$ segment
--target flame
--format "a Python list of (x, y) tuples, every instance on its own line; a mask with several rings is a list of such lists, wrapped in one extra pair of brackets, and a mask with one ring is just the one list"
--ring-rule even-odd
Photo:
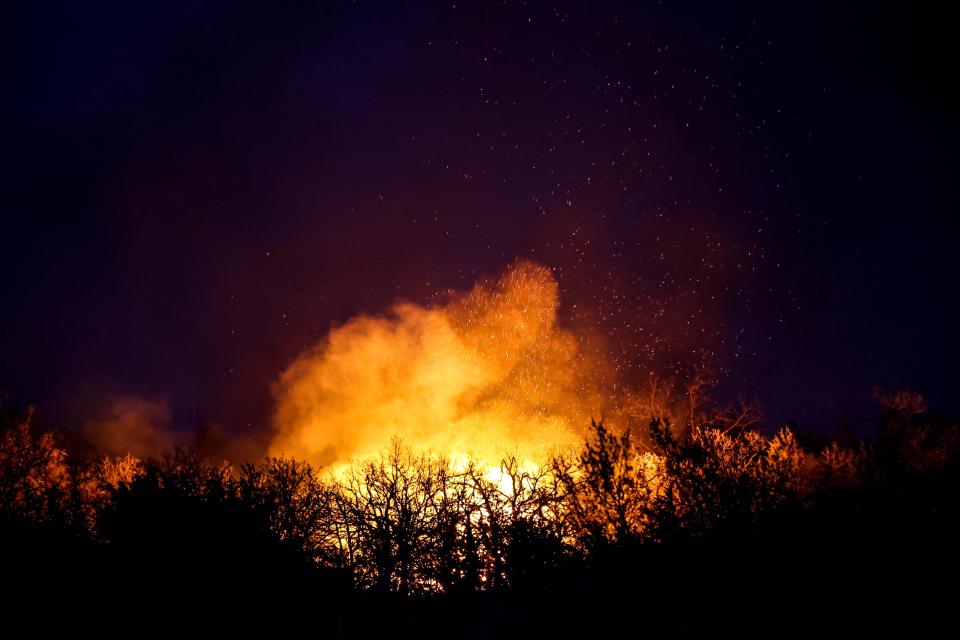
[(282, 375), (275, 388), (278, 400), (275, 418), (276, 433), (269, 454), (297, 457), (334, 470), (354, 460), (371, 457), (385, 450), (395, 437), (414, 450), (442, 455), (458, 466), (472, 460), (486, 466), (494, 476), (504, 455), (515, 455), (523, 467), (530, 467), (556, 449), (578, 444), (582, 427), (601, 411), (601, 396), (590, 367), (578, 348), (577, 335), (558, 325), (559, 286), (547, 267), (521, 260), (510, 266), (498, 281), (480, 281), (471, 291), (454, 294), (442, 306), (428, 307), (407, 303), (396, 305), (388, 316), (357, 316), (331, 332), (315, 346), (302, 353)]

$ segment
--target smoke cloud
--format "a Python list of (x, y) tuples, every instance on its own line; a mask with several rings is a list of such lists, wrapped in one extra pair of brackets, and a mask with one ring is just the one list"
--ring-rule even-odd
[(158, 456), (168, 451), (176, 444), (182, 443), (184, 437), (171, 429), (171, 410), (165, 402), (148, 400), (134, 396), (122, 396), (112, 400), (108, 409), (102, 417), (87, 420), (83, 426), (83, 434), (99, 451), (111, 455), (121, 456), (129, 454), (139, 457)]
[(407, 303), (396, 305), (387, 316), (358, 316), (329, 332), (327, 336), (296, 359), (275, 386), (278, 403), (275, 419), (276, 434), (270, 448), (271, 455), (289, 455), (329, 467), (379, 453), (397, 436), (414, 449), (444, 454), (456, 463), (470, 457), (495, 465), (507, 453), (526, 459), (539, 459), (553, 449), (576, 444), (592, 416), (603, 415), (596, 354), (586, 358), (574, 333), (558, 325), (559, 287), (548, 268), (523, 260), (510, 266), (500, 279), (480, 282), (471, 291), (451, 294), (443, 304), (430, 307)]

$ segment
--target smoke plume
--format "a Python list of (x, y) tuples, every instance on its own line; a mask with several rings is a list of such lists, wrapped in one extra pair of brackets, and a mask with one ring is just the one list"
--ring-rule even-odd
[(165, 402), (149, 400), (134, 396), (122, 396), (113, 399), (108, 409), (99, 417), (85, 421), (83, 427), (83, 435), (102, 452), (111, 455), (123, 456), (128, 454), (140, 457), (158, 456), (168, 451), (175, 445), (183, 442), (185, 437), (171, 429), (171, 410)]
[(597, 359), (581, 353), (576, 335), (558, 324), (558, 286), (549, 269), (532, 262), (515, 262), (499, 280), (479, 282), (471, 291), (453, 294), (441, 305), (430, 307), (407, 303), (396, 305), (387, 316), (358, 316), (329, 332), (328, 336), (299, 356), (282, 375), (275, 388), (278, 400), (271, 454), (295, 456), (328, 467), (380, 452), (396, 437), (415, 449), (443, 454), (456, 463), (472, 458), (494, 465), (507, 453), (526, 459), (539, 459), (551, 450), (577, 443), (583, 428), (602, 411), (601, 394), (596, 382)]

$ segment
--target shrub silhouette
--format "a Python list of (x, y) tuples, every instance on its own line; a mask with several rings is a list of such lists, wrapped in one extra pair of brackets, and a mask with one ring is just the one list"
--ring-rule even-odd
[[(881, 395), (876, 438), (844, 446), (834, 441), (814, 452), (804, 449), (789, 428), (768, 436), (748, 428), (754, 414), (703, 412), (683, 429), (673, 429), (667, 419), (653, 418), (644, 437), (594, 422), (580, 450), (558, 455), (536, 470), (506, 456), (496, 470), (474, 462), (456, 468), (442, 457), (414, 452), (397, 441), (379, 456), (332, 474), (293, 459), (269, 458), (237, 468), (212, 464), (189, 450), (178, 449), (159, 459), (72, 456), (54, 433), (34, 430), (30, 415), (5, 414), (0, 425), (0, 520), (8, 579), (38, 586), (96, 576), (112, 584), (138, 584), (129, 596), (210, 602), (213, 596), (229, 597), (232, 606), (300, 602), (313, 610), (322, 607), (341, 629), (369, 623), (367, 631), (392, 632), (391, 624), (423, 628), (424, 618), (405, 622), (399, 602), (420, 602), (441, 630), (448, 616), (477, 614), (482, 633), (586, 633), (619, 620), (616, 614), (580, 620), (534, 615), (554, 607), (598, 611), (645, 602), (651, 610), (672, 613), (644, 622), (651, 628), (676, 635), (684, 614), (675, 611), (677, 591), (715, 603), (720, 616), (733, 593), (749, 593), (775, 611), (775, 592), (802, 599), (797, 583), (818, 579), (821, 593), (843, 598), (838, 585), (850, 583), (879, 603), (895, 592), (894, 581), (906, 581), (936, 602), (921, 580), (925, 567), (953, 567), (960, 429), (956, 420), (930, 411), (916, 394)], [(373, 622), (363, 612), (369, 606), (393, 613)], [(430, 609), (428, 596), (446, 598), (449, 609)]]
[(643, 536), (649, 524), (648, 520), (655, 502), (661, 498), (663, 473), (661, 460), (648, 452), (640, 452), (631, 433), (626, 431), (619, 435), (612, 434), (602, 422), (591, 422), (591, 435), (574, 461), (559, 456), (553, 460), (553, 472), (559, 480), (564, 493), (564, 515), (579, 543), (588, 548), (611, 543), (627, 543)]
[(655, 419), (651, 424), (652, 437), (661, 452), (664, 471), (661, 491), (652, 502), (649, 517), (651, 536), (661, 540), (679, 536), (699, 536), (720, 525), (749, 527), (754, 519), (800, 497), (805, 487), (804, 472), (809, 463), (792, 432), (785, 428), (769, 439), (751, 430), (736, 434), (714, 428), (695, 428), (685, 440), (678, 440), (670, 434), (669, 426)]
[(66, 525), (70, 524), (71, 470), (67, 463), (67, 453), (57, 444), (55, 435), (51, 433), (35, 434), (31, 427), (32, 407), (25, 416), (8, 415), (0, 435), (0, 513), (7, 518), (15, 518), (38, 524), (55, 524)]

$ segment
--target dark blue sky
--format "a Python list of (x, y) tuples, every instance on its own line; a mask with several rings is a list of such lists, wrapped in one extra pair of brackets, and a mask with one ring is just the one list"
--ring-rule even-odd
[(955, 406), (957, 231), (955, 52), (949, 21), (935, 9), (864, 3), (756, 3), (470, 2), (180, 3), (21, 3), (11, 19), (4, 175), (0, 384), (19, 403), (35, 402), (46, 421), (76, 424), (116, 393), (168, 399), (181, 426), (214, 421), (238, 429), (266, 422), (271, 407), (270, 383), (301, 349), (356, 312), (384, 310), (398, 297), (426, 302), (437, 290), (466, 287), (518, 257), (540, 260), (558, 274), (567, 321), (601, 328), (627, 375), (706, 357), (723, 372), (720, 396), (759, 395), (771, 419), (827, 429), (840, 415), (856, 420), (873, 385), (915, 387), (936, 402)]

